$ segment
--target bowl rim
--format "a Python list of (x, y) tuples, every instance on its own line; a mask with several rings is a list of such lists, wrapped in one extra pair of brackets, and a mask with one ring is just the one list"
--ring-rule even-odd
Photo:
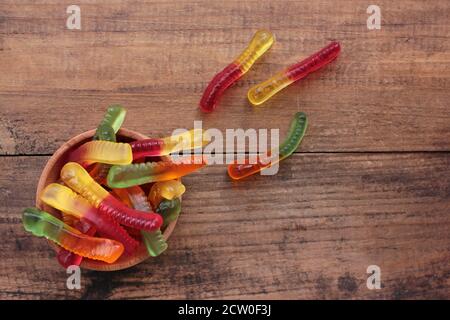
[[(39, 195), (48, 183), (47, 180), (49, 175), (53, 168), (67, 152), (75, 146), (79, 145), (82, 141), (92, 138), (97, 130), (93, 129), (84, 132), (73, 137), (68, 140), (59, 147), (48, 160), (44, 168), (41, 173), (37, 186), (35, 197), (36, 201), (35, 202), (36, 207), (43, 210), (46, 205), (40, 200)], [(134, 266), (146, 260), (150, 257), (143, 243), (141, 243), (136, 252), (124, 261), (118, 260), (112, 264), (108, 264), (104, 262), (84, 258), (80, 266), (80, 267), (87, 270), (104, 271), (113, 271), (126, 269)], [(116, 135), (136, 140), (149, 138), (147, 136), (138, 132), (124, 128), (120, 128)], [(164, 239), (168, 240), (175, 228), (178, 218), (173, 221), (164, 229), (163, 234)], [(61, 248), (48, 239), (48, 243), (56, 252)], [(50, 214), (54, 215), (54, 213), (49, 212)]]

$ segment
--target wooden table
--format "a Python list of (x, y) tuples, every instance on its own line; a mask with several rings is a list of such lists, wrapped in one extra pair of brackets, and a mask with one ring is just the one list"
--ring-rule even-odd
[[(305, 298), (394, 299), (450, 298), (450, 41), (450, 1), (377, 0), (382, 13), (382, 30), (368, 30), (366, 25), (368, 1), (145, 1), (75, 1), (81, 8), (81, 30), (66, 29), (66, 5), (58, 1), (5, 1), (0, 6), (0, 299), (137, 298), (268, 298), (301, 299)], [(282, 163), (279, 174), (271, 177), (255, 176), (240, 182), (229, 181), (225, 166), (211, 166), (184, 179), (187, 191), (183, 199), (183, 212), (165, 254), (128, 270), (109, 273), (82, 271), (81, 291), (66, 289), (67, 273), (55, 262), (55, 255), (46, 242), (25, 232), (20, 221), (22, 208), (33, 205), (37, 180), (49, 156), (66, 140), (97, 125), (107, 105), (119, 102), (129, 109), (125, 127), (156, 137), (168, 135), (174, 128), (192, 128), (194, 120), (202, 120), (204, 128), (279, 128), (283, 138), (294, 111), (305, 111), (310, 118), (310, 127), (303, 143), (294, 156)], [(259, 27), (273, 30), (277, 40), (272, 49), (228, 92), (215, 113), (202, 115), (196, 106), (209, 79), (236, 56)], [(332, 65), (283, 91), (260, 109), (251, 108), (246, 99), (247, 88), (287, 65), (319, 49), (335, 38), (342, 43), (342, 55)], [(380, 266), (382, 289), (370, 291), (366, 285), (368, 265)]]

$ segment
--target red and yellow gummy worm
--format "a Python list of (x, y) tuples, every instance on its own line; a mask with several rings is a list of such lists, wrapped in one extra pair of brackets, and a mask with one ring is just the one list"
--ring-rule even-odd
[(161, 227), (162, 223), (162, 218), (159, 214), (144, 212), (128, 208), (96, 182), (82, 166), (73, 162), (69, 162), (61, 169), (61, 177), (64, 183), (82, 196), (101, 213), (106, 213), (118, 222), (126, 226), (141, 230), (153, 231)]
[(207, 144), (211, 140), (202, 129), (193, 129), (183, 133), (163, 138), (152, 138), (134, 141), (129, 143), (131, 147), (134, 161), (145, 157), (162, 156), (177, 152), (184, 150), (188, 150), (200, 148)]
[(339, 42), (331, 42), (329, 45), (302, 61), (292, 65), (263, 82), (252, 87), (248, 92), (248, 100), (255, 106), (262, 104), (275, 94), (291, 84), (299, 80), (304, 78), (309, 74), (325, 66), (337, 58), (341, 49)]
[(204, 92), (200, 102), (200, 107), (203, 112), (210, 112), (214, 110), (217, 104), (219, 99), (227, 88), (233, 84), (247, 72), (255, 62), (259, 58), (271, 47), (274, 41), (274, 36), (268, 31), (264, 30), (260, 30), (256, 32), (248, 46), (234, 61), (217, 74), (216, 74), (207, 87)]
[(115, 221), (110, 217), (100, 212), (89, 203), (86, 199), (72, 191), (70, 188), (56, 183), (52, 183), (45, 188), (40, 196), (40, 199), (47, 204), (61, 211), (76, 217), (79, 219), (85, 219), (96, 227), (96, 229), (102, 236), (119, 241), (123, 244), (127, 253), (133, 252), (138, 247), (138, 242), (128, 235), (128, 233)]

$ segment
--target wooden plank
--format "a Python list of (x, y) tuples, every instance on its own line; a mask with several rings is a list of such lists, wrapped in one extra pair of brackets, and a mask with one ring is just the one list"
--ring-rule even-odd
[[(3, 75), (0, 79), (0, 154), (51, 154), (62, 142), (79, 133), (95, 127), (108, 103), (122, 103), (130, 110), (126, 127), (154, 136), (165, 136), (178, 127), (193, 127), (193, 120), (204, 120), (204, 128), (281, 128), (284, 133), (293, 113), (299, 110), (309, 113), (311, 126), (301, 150), (310, 152), (357, 151), (450, 151), (450, 130), (449, 94), (450, 80), (449, 2), (445, 0), (422, 2), (409, 0), (376, 2), (382, 9), (383, 25), (380, 31), (370, 31), (366, 29), (367, 1), (341, 1), (338, 6), (328, 1), (215, 1), (201, 2), (179, 1), (135, 2), (131, 5), (125, 1), (77, 1), (82, 9), (82, 30), (65, 29), (66, 5), (56, 1), (6, 1), (0, 3), (0, 63)], [(233, 59), (243, 48), (255, 30), (265, 27), (275, 32), (277, 42), (268, 54), (234, 87), (228, 91), (217, 111), (209, 116), (200, 114), (197, 105), (204, 88), (213, 75)], [(246, 102), (246, 93), (249, 87), (289, 64), (321, 48), (332, 39), (338, 39), (343, 45), (342, 55), (335, 63), (275, 97), (264, 108), (254, 109)]]
[[(449, 298), (450, 286), (450, 215), (450, 155), (446, 153), (387, 154), (297, 154), (284, 162), (276, 176), (267, 177), (255, 176), (240, 182), (230, 182), (223, 166), (211, 166), (184, 179), (187, 191), (183, 199), (183, 213), (169, 243), (169, 250), (160, 257), (124, 271), (110, 273), (82, 272), (82, 290), (71, 291), (65, 288), (66, 274), (56, 263), (53, 253), (44, 240), (35, 238), (23, 230), (20, 219), (20, 210), (33, 204), (36, 181), (48, 157), (0, 157), (0, 232), (3, 236), (0, 242), (0, 298), (26, 299), (37, 298), (180, 298), (285, 298), (289, 299), (308, 298), (401, 298)], [(382, 290), (367, 290), (366, 285), (368, 265), (380, 265)]]

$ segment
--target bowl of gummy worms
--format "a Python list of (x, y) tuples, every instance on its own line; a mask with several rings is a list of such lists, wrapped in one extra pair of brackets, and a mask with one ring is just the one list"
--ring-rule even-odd
[(180, 178), (204, 166), (206, 162), (193, 159), (174, 162), (169, 153), (201, 147), (205, 141), (202, 129), (196, 129), (164, 138), (149, 138), (141, 134), (121, 127), (127, 111), (119, 105), (108, 107), (105, 117), (96, 130), (87, 131), (71, 139), (62, 145), (48, 161), (40, 177), (36, 194), (36, 208), (25, 208), (22, 219), (25, 229), (36, 236), (47, 238), (56, 251), (56, 258), (63, 267), (78, 265), (87, 269), (106, 271), (120, 270), (137, 264), (150, 257), (156, 257), (164, 252), (168, 247), (167, 241), (175, 226), (181, 210), (181, 197), (186, 189)]
[[(109, 271), (124, 269), (135, 265), (151, 257), (157, 257), (169, 248), (167, 241), (174, 229), (181, 211), (181, 198), (186, 189), (182, 183), (181, 178), (207, 165), (206, 157), (195, 153), (174, 160), (174, 153), (202, 148), (211, 140), (207, 133), (201, 129), (186, 130), (181, 133), (162, 138), (152, 138), (121, 127), (127, 112), (121, 105), (111, 105), (96, 129), (82, 133), (63, 144), (48, 161), (39, 180), (36, 196), (36, 207), (24, 209), (22, 220), (25, 230), (36, 236), (46, 238), (55, 249), (58, 262), (64, 267), (75, 265), (94, 270)], [(199, 104), (200, 110), (207, 113), (215, 110), (221, 97), (230, 86), (237, 82), (274, 43), (275, 37), (267, 30), (259, 30), (254, 35), (249, 44), (236, 59), (213, 77), (204, 91)], [(339, 55), (341, 48), (338, 42), (334, 41), (308, 57), (289, 66), (248, 90), (247, 97), (252, 106), (258, 107), (285, 88), (334, 61)], [(287, 136), (277, 149), (258, 156), (256, 161), (247, 158), (242, 162), (234, 162), (228, 165), (228, 176), (234, 180), (243, 179), (262, 171), (292, 155), (303, 140), (308, 124), (306, 113), (298, 112), (293, 115)]]

